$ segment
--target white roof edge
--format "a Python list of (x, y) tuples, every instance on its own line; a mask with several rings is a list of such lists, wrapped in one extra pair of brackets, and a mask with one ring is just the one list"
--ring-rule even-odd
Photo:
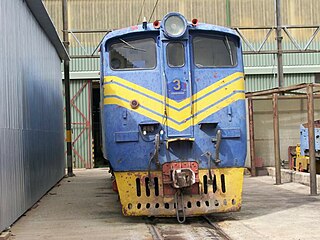
[(70, 60), (70, 58), (63, 44), (60, 39), (58, 34), (52, 21), (42, 1), (43, 0), (25, 0), (30, 10), (45, 33), (55, 48), (61, 60)]

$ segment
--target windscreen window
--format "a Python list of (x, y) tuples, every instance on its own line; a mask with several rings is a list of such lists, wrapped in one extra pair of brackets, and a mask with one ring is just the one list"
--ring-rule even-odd
[(172, 42), (167, 44), (166, 53), (167, 51), (167, 61), (169, 66), (172, 67), (180, 67), (184, 66), (185, 62), (185, 51), (184, 46), (182, 43), (178, 42)]
[(154, 38), (149, 38), (130, 40), (119, 38), (117, 43), (111, 44), (109, 48), (109, 54), (110, 68), (114, 70), (125, 70), (146, 69), (154, 69), (156, 66), (156, 44)]
[(205, 67), (231, 67), (237, 65), (237, 45), (234, 40), (230, 39), (230, 37), (224, 36), (196, 36), (193, 40), (193, 45), (194, 63), (198, 68)]

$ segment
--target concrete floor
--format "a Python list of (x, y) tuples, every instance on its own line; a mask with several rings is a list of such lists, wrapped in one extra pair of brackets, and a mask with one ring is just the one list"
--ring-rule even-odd
[[(131, 218), (122, 216), (120, 206), (117, 195), (112, 191), (110, 176), (106, 169), (93, 169), (91, 170), (76, 170), (76, 177), (64, 179), (54, 188), (37, 204), (14, 224), (11, 229), (13, 235), (11, 239), (23, 240), (34, 239), (153, 239), (144, 218)], [(313, 197), (309, 196), (309, 187), (296, 183), (288, 183), (276, 186), (271, 176), (253, 178), (245, 177), (242, 211), (235, 213), (216, 214), (212, 217), (232, 239), (320, 239), (320, 196)]]
[(243, 200), (243, 206), (241, 212), (228, 214), (228, 216), (224, 216), (225, 221), (219, 223), (226, 233), (233, 239), (293, 239), (320, 239), (320, 196), (309, 196), (310, 187), (296, 183), (287, 183), (280, 185), (274, 185), (275, 181), (272, 177), (266, 176), (253, 178), (249, 177), (245, 178)]
[(111, 187), (110, 175), (106, 169), (93, 169), (91, 170), (79, 170), (75, 171), (76, 177), (68, 178), (64, 179), (54, 188), (30, 211), (12, 226), (11, 230), (13, 235), (12, 239), (22, 240), (51, 239), (66, 239), (70, 240), (75, 239), (146, 239), (151, 236), (147, 227), (142, 219), (126, 218), (121, 215), (121, 210), (117, 194), (114, 193)]

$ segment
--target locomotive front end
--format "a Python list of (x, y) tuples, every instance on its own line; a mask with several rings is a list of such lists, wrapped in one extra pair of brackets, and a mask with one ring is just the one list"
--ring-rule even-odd
[(246, 155), (246, 126), (244, 82), (242, 56), (240, 40), (233, 30), (222, 27), (200, 23), (195, 19), (189, 22), (179, 13), (169, 13), (163, 19), (152, 24), (145, 24), (115, 31), (107, 35), (101, 45), (101, 60), (102, 118), (104, 154), (112, 166), (124, 216), (176, 216), (179, 222), (183, 222), (186, 216), (202, 215), (217, 212), (238, 211), (241, 207), (241, 200), (244, 164)]

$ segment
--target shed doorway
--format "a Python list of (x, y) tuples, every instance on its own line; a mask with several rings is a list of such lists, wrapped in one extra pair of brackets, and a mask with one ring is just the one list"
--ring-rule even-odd
[(104, 159), (102, 151), (102, 134), (100, 114), (100, 86), (99, 82), (93, 82), (92, 87), (92, 127), (93, 149), (94, 168), (104, 167), (108, 166), (108, 163), (106, 159)]

